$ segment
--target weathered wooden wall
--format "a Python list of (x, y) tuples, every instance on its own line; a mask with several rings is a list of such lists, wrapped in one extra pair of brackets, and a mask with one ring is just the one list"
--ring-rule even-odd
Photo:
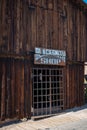
[(30, 100), (31, 96), (30, 89), (30, 72), (29, 61), (20, 60), (8, 59), (0, 59), (0, 117), (1, 119), (17, 117), (18, 118), (23, 118), (24, 116), (29, 117), (30, 117), (31, 113), (31, 104)]
[[(17, 118), (21, 118), (25, 117), (30, 118), (31, 116), (32, 95), (32, 91), (31, 80), (32, 82), (31, 75), (32, 75), (31, 72), (30, 61), (28, 60), (9, 59), (5, 58), (7, 59), (0, 59), (0, 117), (2, 120), (6, 118), (12, 118), (16, 117)], [(84, 63), (76, 63), (72, 64), (68, 64), (65, 68), (64, 81), (64, 87), (65, 91), (64, 100), (64, 107), (65, 109), (70, 108), (72, 108), (76, 106), (80, 106), (84, 104), (84, 94), (83, 83), (84, 77), (83, 79), (84, 71)]]
[(39, 47), (55, 49), (60, 50), (58, 49), (66, 50), (67, 54), (66, 70), (65, 89), (65, 108), (70, 108), (76, 106), (83, 105), (83, 77), (84, 63), (87, 59), (87, 48), (86, 44), (87, 40), (86, 36), (87, 32), (87, 18), (86, 20), (87, 14), (85, 9), (84, 11), (83, 3), (81, 6), (78, 1), (72, 2), (69, 0), (0, 0), (0, 118), (3, 119), (12, 117), (16, 117), (20, 118), (25, 116), (26, 117), (31, 117), (31, 83), (30, 79), (31, 69), (33, 66), (33, 55), (35, 47)]
[(67, 84), (65, 89), (65, 93), (66, 97), (65, 96), (66, 102), (65, 100), (66, 105), (65, 103), (66, 108), (72, 108), (76, 106), (80, 106), (84, 104), (84, 89), (83, 84), (84, 80), (83, 75), (84, 77), (84, 63), (79, 63), (81, 64), (77, 63), (73, 63), (75, 64), (71, 64), (67, 65), (66, 72), (66, 82)]
[(78, 5), (74, 4), (77, 2), (72, 2), (68, 0), (17, 0), (1, 0), (0, 3), (0, 52), (3, 53), (22, 54), (22, 55), (29, 52), (30, 50), (34, 51), (35, 46), (56, 49), (62, 49), (67, 51), (67, 60), (82, 61), (86, 61), (87, 59), (87, 53), (86, 55), (87, 49), (86, 45), (87, 39), (86, 40), (87, 29), (87, 23), (86, 16), (87, 18), (83, 5), (80, 5), (77, 1)]

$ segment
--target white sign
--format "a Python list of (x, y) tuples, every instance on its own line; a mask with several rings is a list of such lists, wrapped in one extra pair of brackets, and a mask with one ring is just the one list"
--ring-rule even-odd
[(66, 52), (62, 50), (56, 50), (41, 48), (35, 48), (34, 62), (36, 64), (41, 64), (54, 65), (65, 65), (66, 59)]
[(66, 56), (66, 52), (62, 50), (55, 50), (47, 49), (39, 48), (35, 48), (35, 54), (39, 54), (48, 55), (55, 55)]

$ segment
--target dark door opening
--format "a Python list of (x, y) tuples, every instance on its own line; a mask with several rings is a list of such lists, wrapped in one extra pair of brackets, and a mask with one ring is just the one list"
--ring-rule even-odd
[(62, 109), (63, 111), (64, 105), (64, 82), (63, 77), (64, 79), (63, 74), (63, 68), (56, 69), (42, 68), (33, 68), (32, 72), (33, 74), (32, 87), (33, 85), (32, 90), (32, 102), (33, 116), (46, 115), (57, 113), (61, 111)]

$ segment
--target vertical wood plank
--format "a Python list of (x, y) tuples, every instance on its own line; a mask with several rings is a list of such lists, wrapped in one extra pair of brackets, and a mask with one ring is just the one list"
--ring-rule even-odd
[(5, 64), (6, 64), (6, 81), (5, 81), (7, 85), (6, 86), (6, 96), (7, 94), (6, 99), (6, 113), (7, 117), (11, 117), (11, 109), (12, 111), (11, 106), (12, 105), (11, 102), (12, 104), (11, 99), (11, 67), (10, 63), (11, 65), (10, 60), (11, 59), (7, 60)]
[(15, 104), (16, 106), (15, 101), (15, 92), (16, 94), (15, 85), (15, 61), (13, 59), (11, 62), (11, 87), (12, 101), (12, 117), (15, 117)]
[(24, 115), (24, 63), (22, 62), (20, 62), (21, 69), (20, 72), (20, 78), (21, 82), (20, 80), (21, 85), (20, 83), (21, 91), (20, 89), (21, 93), (21, 96), (20, 99), (21, 97), (20, 102), (21, 107), (20, 105), (21, 109), (21, 116), (23, 119)]
[(6, 91), (5, 82), (6, 79), (5, 78), (6, 70), (4, 62), (2, 65), (2, 73), (3, 71), (2, 76), (2, 80), (1, 93), (1, 120), (4, 120), (6, 115), (5, 111), (6, 107), (5, 94), (6, 94), (5, 91)]

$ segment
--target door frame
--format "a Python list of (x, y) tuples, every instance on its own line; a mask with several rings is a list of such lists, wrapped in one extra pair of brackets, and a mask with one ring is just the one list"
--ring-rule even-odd
[[(49, 71), (52, 70), (57, 70), (61, 68), (62, 69), (62, 73), (63, 81), (62, 79), (63, 87), (64, 87), (63, 90), (63, 105), (62, 110), (58, 111), (61, 112), (63, 110), (64, 110), (65, 101), (65, 97), (64, 90), (65, 92), (64, 82), (65, 80), (64, 75), (65, 77), (64, 70), (65, 70), (64, 67), (61, 66), (56, 68), (54, 67), (50, 68), (50, 69), (47, 67), (39, 67), (39, 69), (43, 69), (41, 70), (48, 69)], [(32, 94), (33, 88), (33, 83), (32, 85), (33, 82), (32, 80), (31, 85), (31, 96), (32, 96), (31, 99), (31, 112), (33, 117), (34, 115), (33, 114), (34, 110), (33, 103), (33, 94)], [(50, 114), (52, 114), (52, 98), (51, 100), (52, 97), (50, 95)], [(38, 69), (38, 67), (33, 67), (31, 70), (31, 78), (33, 81), (33, 76), (32, 71), (34, 69)], [(50, 79), (50, 94), (51, 92), (51, 77)], [(37, 116), (39, 116), (38, 114)]]

